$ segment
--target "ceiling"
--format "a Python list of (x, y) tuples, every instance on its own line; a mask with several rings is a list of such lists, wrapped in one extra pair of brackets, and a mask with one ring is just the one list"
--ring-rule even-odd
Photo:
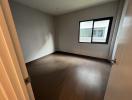
[(109, 2), (113, 1), (117, 1), (115, 0), (13, 0), (16, 1), (22, 4), (26, 5), (30, 7), (35, 8), (44, 12), (48, 13), (52, 15), (58, 15), (67, 13), (78, 10), (93, 6)]

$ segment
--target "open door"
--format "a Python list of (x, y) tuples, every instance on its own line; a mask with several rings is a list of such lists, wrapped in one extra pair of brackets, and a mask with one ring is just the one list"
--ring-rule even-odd
[(1, 6), (0, 4), (0, 100), (30, 100), (23, 78), (20, 68), (15, 52), (10, 36), (6, 22), (4, 16)]
[[(28, 94), (30, 98), (30, 100), (35, 100), (31, 85), (29, 77), (26, 66), (24, 60), (22, 51), (19, 41), (16, 30), (15, 26), (11, 12), (9, 5), (9, 1), (7, 0), (1, 0), (1, 9), (3, 13), (4, 19), (5, 17), (5, 22), (6, 22), (10, 37), (11, 38), (11, 42), (13, 46), (15, 53), (16, 57), (18, 61), (19, 66), (22, 74), (23, 81), (25, 81), (26, 89), (28, 92)], [(21, 99), (19, 100), (23, 100), (25, 99)]]
[(117, 63), (112, 66), (112, 68), (109, 81), (108, 84), (104, 100), (132, 100), (132, 0), (126, 0), (124, 8), (123, 19), (123, 23), (121, 24), (121, 28), (118, 29), (120, 29), (119, 32), (118, 44), (117, 45), (116, 54), (115, 56), (117, 60)]

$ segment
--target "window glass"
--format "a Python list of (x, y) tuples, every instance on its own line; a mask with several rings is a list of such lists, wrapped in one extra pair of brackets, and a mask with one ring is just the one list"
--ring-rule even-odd
[(110, 20), (104, 20), (100, 21), (95, 21), (94, 24), (93, 35), (92, 42), (106, 42), (107, 38), (107, 36), (109, 25)]
[(80, 22), (80, 36), (79, 41), (82, 42), (91, 42), (92, 29), (93, 25), (93, 21), (86, 21), (84, 22)]
[(112, 19), (112, 17), (109, 17), (105, 18), (95, 19), (88, 21), (81, 21), (80, 24), (80, 31), (79, 38), (79, 42), (83, 42), (98, 43), (106, 43), (107, 45), (109, 38), (110, 33), (112, 22), (113, 17)]

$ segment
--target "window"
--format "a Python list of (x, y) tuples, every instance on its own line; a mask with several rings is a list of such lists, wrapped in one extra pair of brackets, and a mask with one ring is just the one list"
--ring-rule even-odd
[(98, 43), (108, 43), (110, 32), (113, 18), (112, 17), (108, 17), (106, 18), (95, 19), (88, 21), (81, 21), (80, 24), (80, 29), (79, 42), (83, 42)]

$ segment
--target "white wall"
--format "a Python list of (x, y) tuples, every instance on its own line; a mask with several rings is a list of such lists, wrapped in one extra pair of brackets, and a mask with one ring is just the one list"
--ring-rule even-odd
[[(55, 19), (56, 43), (56, 50), (61, 51), (67, 52), (80, 54), (85, 55), (96, 57), (108, 59), (109, 55), (110, 45), (111, 45), (112, 37), (114, 29), (114, 25), (115, 23), (117, 10), (118, 6), (118, 2), (112, 2), (110, 3), (105, 4), (97, 6), (96, 6), (86, 9), (71, 13), (59, 16), (58, 15)], [(98, 18), (109, 17), (112, 16), (114, 17), (111, 33), (110, 39), (108, 44), (98, 44), (82, 43), (78, 43), (79, 29), (79, 21), (93, 19)]]
[(23, 50), (25, 61), (26, 62), (28, 62), (34, 60), (51, 53), (54, 52), (54, 32), (53, 17), (49, 15), (39, 11), (25, 6), (15, 2), (10, 2), (11, 6), (11, 8), (13, 15), (16, 27), (20, 41)]
[[(111, 44), (113, 34), (114, 32), (114, 26), (116, 18), (118, 5), (120, 3), (116, 2), (113, 2), (96, 6), (86, 9), (70, 13), (64, 15), (56, 16), (53, 21), (53, 16), (44, 13), (39, 11), (11, 1), (11, 6), (13, 15), (17, 30), (21, 45), (23, 50), (25, 61), (26, 62), (28, 62), (34, 60), (51, 53), (55, 51), (54, 48), (54, 36), (55, 34), (56, 51), (61, 51), (86, 55), (95, 57), (104, 58), (108, 59), (112, 52), (112, 49), (110, 49), (111, 45), (115, 44), (114, 43), (113, 41)], [(79, 21), (97, 18), (108, 17), (110, 16), (114, 16), (113, 24), (110, 37), (109, 42), (108, 44), (100, 44), (80, 43), (78, 42), (79, 30)], [(54, 22), (55, 20), (55, 33), (54, 31)]]

